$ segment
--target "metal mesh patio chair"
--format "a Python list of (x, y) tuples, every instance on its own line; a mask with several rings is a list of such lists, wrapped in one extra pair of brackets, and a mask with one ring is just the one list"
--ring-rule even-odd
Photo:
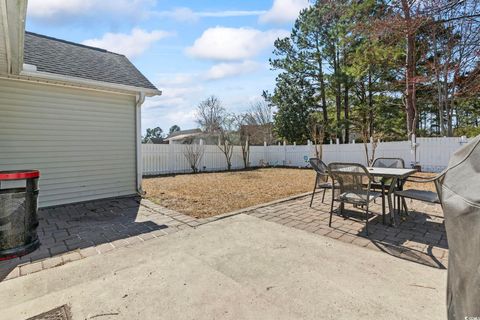
[[(429, 191), (425, 190), (414, 189), (400, 190), (395, 190), (394, 194), (402, 198), (404, 202), (406, 198), (435, 204), (441, 204), (440, 196), (441, 194), (441, 186), (443, 178), (446, 172), (446, 170), (432, 178), (428, 178), (417, 176), (412, 176), (407, 178), (406, 181), (410, 182), (419, 183), (434, 183), (435, 185), (436, 192)], [(405, 205), (405, 210), (409, 210), (406, 207)]]
[(392, 168), (405, 168), (405, 164), (403, 159), (399, 158), (376, 158), (373, 163), (372, 166), (373, 167)]
[(325, 194), (327, 189), (332, 189), (334, 185), (333, 182), (329, 182), (330, 177), (328, 173), (328, 168), (326, 164), (321, 160), (317, 158), (309, 158), (309, 162), (311, 166), (316, 172), (316, 177), (311, 199), (310, 203), (310, 207), (312, 206), (313, 200), (317, 189), (323, 189), (322, 202), (324, 202)]
[[(391, 196), (389, 192), (389, 187), (392, 182), (392, 178), (380, 178), (382, 179), (372, 181), (371, 188), (375, 190), (380, 190), (382, 193), (382, 209), (385, 213), (385, 195), (388, 200), (389, 210), (392, 210), (392, 203), (390, 196)], [(399, 158), (376, 158), (373, 163), (371, 167), (392, 168), (398, 168), (400, 169), (405, 168), (405, 163), (403, 159)], [(385, 214), (382, 218), (383, 223), (385, 223)], [(407, 204), (403, 203), (406, 211), (407, 211), (406, 205)], [(393, 207), (395, 204), (394, 200)]]
[[(333, 211), (334, 201), (340, 202), (340, 214), (343, 214), (344, 204), (347, 203), (359, 206), (365, 207), (366, 234), (368, 235), (368, 220), (369, 206), (370, 202), (379, 197), (383, 194), (371, 190), (371, 182), (373, 181), (373, 177), (363, 165), (354, 163), (329, 163), (328, 168), (330, 174), (339, 186), (339, 194), (332, 197), (331, 209), (330, 213), (329, 226), (331, 226)], [(385, 214), (383, 207), (383, 214)]]

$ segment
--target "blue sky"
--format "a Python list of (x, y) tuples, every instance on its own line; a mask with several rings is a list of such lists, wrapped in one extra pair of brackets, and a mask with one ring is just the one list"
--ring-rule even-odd
[(299, 11), (308, 5), (308, 0), (245, 0), (241, 1), (187, 0), (168, 1), (162, 0), (30, 0), (27, 15), (27, 30), (67, 40), (103, 48), (115, 52), (124, 54), (163, 92), (162, 96), (147, 99), (142, 110), (142, 129), (159, 126), (166, 132), (175, 123), (183, 129), (195, 128), (195, 109), (200, 101), (212, 94), (219, 97), (229, 112), (240, 112), (247, 110), (252, 102), (259, 99), (263, 90), (272, 90), (275, 84), (275, 73), (269, 69), (268, 61), (276, 38), (287, 36)]

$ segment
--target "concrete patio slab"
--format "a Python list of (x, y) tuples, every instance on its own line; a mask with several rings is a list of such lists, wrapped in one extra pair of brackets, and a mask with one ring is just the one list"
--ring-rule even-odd
[(104, 254), (89, 257), (63, 265), (0, 283), (0, 307), (3, 319), (24, 319), (65, 304), (70, 306), (74, 319), (324, 319), (445, 319), (445, 295), (446, 271), (421, 265), (340, 241), (242, 214), (221, 220), (128, 247), (121, 247)]

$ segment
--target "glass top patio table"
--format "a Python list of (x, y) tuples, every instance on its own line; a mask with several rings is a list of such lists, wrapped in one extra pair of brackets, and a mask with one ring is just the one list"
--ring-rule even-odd
[(394, 178), (403, 179), (417, 172), (417, 169), (396, 168), (374, 167), (367, 167), (368, 172), (372, 175), (377, 177)]

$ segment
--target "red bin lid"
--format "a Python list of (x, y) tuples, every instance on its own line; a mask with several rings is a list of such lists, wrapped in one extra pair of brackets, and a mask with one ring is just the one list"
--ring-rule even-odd
[(39, 178), (40, 174), (41, 173), (37, 170), (18, 170), (14, 171), (0, 171), (0, 181), (3, 180), (17, 180), (28, 179)]

